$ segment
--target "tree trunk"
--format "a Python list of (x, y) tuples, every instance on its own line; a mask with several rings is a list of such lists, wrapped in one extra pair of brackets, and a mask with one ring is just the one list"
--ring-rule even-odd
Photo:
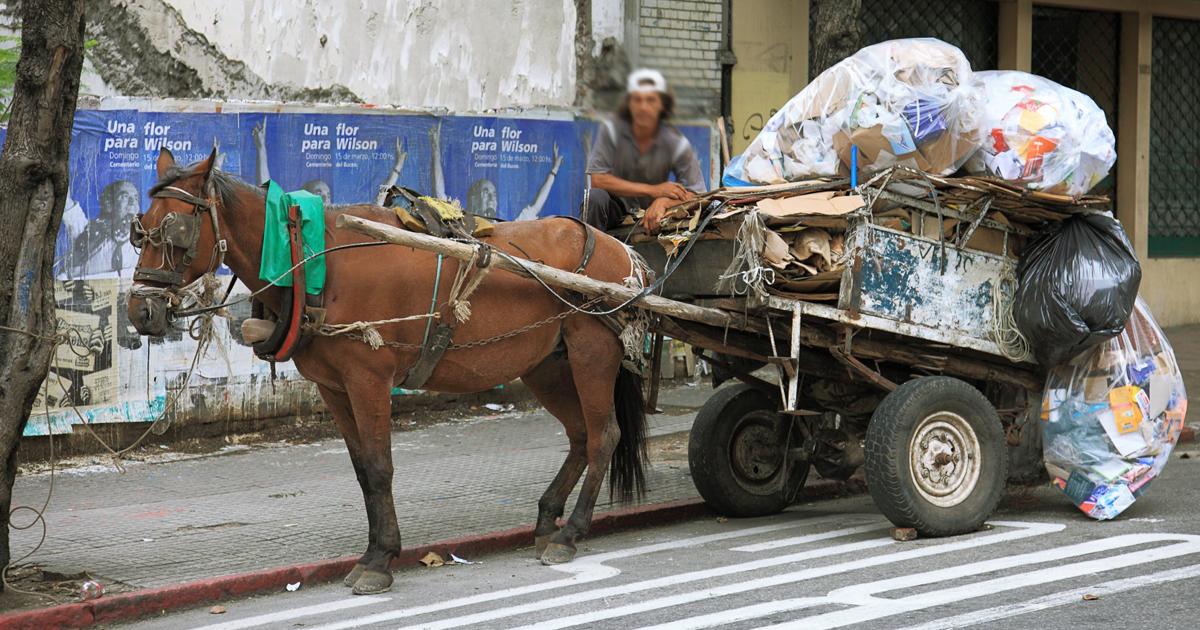
[(864, 44), (863, 37), (859, 24), (859, 16), (862, 9), (862, 0), (811, 0), (812, 26), (810, 33), (811, 56), (810, 77), (814, 78), (821, 72), (857, 51)]
[(68, 156), (84, 51), (84, 0), (43, 0), (21, 3), (21, 52), (17, 68), (7, 137), (0, 159), (0, 222), (7, 236), (0, 240), (0, 325), (24, 332), (0, 329), (0, 566), (6, 567), (11, 560), (9, 545), (9, 517), (18, 446), (36, 396), (47, 375), (56, 323), (52, 270), (56, 241), (68, 191)]

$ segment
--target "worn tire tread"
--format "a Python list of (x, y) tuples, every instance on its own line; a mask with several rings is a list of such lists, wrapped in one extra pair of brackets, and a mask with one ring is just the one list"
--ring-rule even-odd
[[(950, 377), (939, 376), (918, 378), (905, 383), (884, 399), (874, 413), (866, 435), (865, 446), (868, 489), (878, 508), (896, 527), (912, 527), (924, 536), (935, 537), (955, 535), (977, 530), (995, 510), (1002, 498), (1007, 475), (1008, 459), (1004, 449), (1003, 429), (996, 411), (982, 393), (966, 382)], [(965, 417), (975, 429), (981, 448), (982, 471), (974, 493), (963, 503), (970, 503), (977, 492), (985, 492), (978, 511), (970, 518), (951, 518), (936, 511), (945, 509), (930, 505), (931, 512), (923, 513), (916, 502), (923, 500), (916, 493), (904, 467), (896, 464), (909, 461), (908, 443), (911, 438), (911, 425), (905, 422), (906, 417), (931, 413), (929, 409), (922, 411), (916, 409), (931, 400), (944, 400), (950, 398), (976, 408), (984, 418)], [(950, 510), (964, 508), (961, 503)]]
[(752, 495), (743, 490), (732, 477), (729, 462), (724, 460), (713, 446), (715, 442), (724, 443), (728, 436), (724, 434), (731, 422), (722, 412), (737, 399), (743, 396), (761, 396), (767, 408), (773, 408), (775, 404), (768, 395), (751, 386), (739, 383), (718, 389), (705, 403), (697, 414), (690, 431), (688, 461), (693, 482), (700, 495), (711, 508), (723, 515), (738, 517), (763, 516), (778, 513), (788, 506), (787, 500), (781, 495)]

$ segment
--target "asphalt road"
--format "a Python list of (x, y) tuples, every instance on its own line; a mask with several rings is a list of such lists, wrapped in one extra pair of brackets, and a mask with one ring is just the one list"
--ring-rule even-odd
[(477, 563), (400, 571), (391, 594), (356, 598), (338, 583), (223, 604), (226, 613), (213, 615), (207, 607), (129, 625), (138, 628), (309, 628), (667, 628), (947, 628), (970, 627), (1050, 630), (1082, 627), (1107, 628), (1189, 629), (1198, 627), (1200, 584), (1199, 452), (1188, 459), (1175, 455), (1162, 477), (1119, 520), (1093, 523), (1050, 488), (1010, 495), (984, 531), (960, 537), (897, 542), (867, 496), (802, 505), (774, 517), (743, 520), (708, 519), (605, 536), (588, 541), (575, 564), (551, 568), (538, 565), (531, 549), (483, 558)]

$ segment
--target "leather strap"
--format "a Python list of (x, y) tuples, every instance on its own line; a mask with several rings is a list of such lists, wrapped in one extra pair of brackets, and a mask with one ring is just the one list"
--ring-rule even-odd
[(427, 340), (417, 360), (408, 370), (401, 386), (406, 389), (418, 389), (424, 386), (450, 345), (455, 326), (450, 323), (442, 323), (437, 325)]

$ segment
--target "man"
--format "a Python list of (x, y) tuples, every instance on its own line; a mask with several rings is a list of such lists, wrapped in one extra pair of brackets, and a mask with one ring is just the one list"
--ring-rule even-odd
[[(699, 163), (693, 148), (680, 131), (667, 122), (673, 113), (674, 100), (661, 73), (648, 69), (639, 69), (629, 75), (625, 99), (616, 116), (601, 125), (588, 161), (587, 172), (592, 180), (583, 220), (605, 231), (614, 227), (639, 208), (646, 209), (642, 224), (649, 233), (656, 233), (668, 208), (705, 191)], [(672, 174), (676, 181), (668, 181)]]
[(140, 211), (139, 191), (134, 184), (126, 180), (118, 180), (107, 185), (100, 194), (100, 207), (97, 217), (89, 222), (82, 208), (74, 202), (69, 203), (64, 213), (63, 223), (67, 238), (73, 250), (65, 254), (59, 277), (69, 279), (78, 279), (99, 276), (126, 276), (137, 261), (138, 254), (129, 241), (129, 224)]

